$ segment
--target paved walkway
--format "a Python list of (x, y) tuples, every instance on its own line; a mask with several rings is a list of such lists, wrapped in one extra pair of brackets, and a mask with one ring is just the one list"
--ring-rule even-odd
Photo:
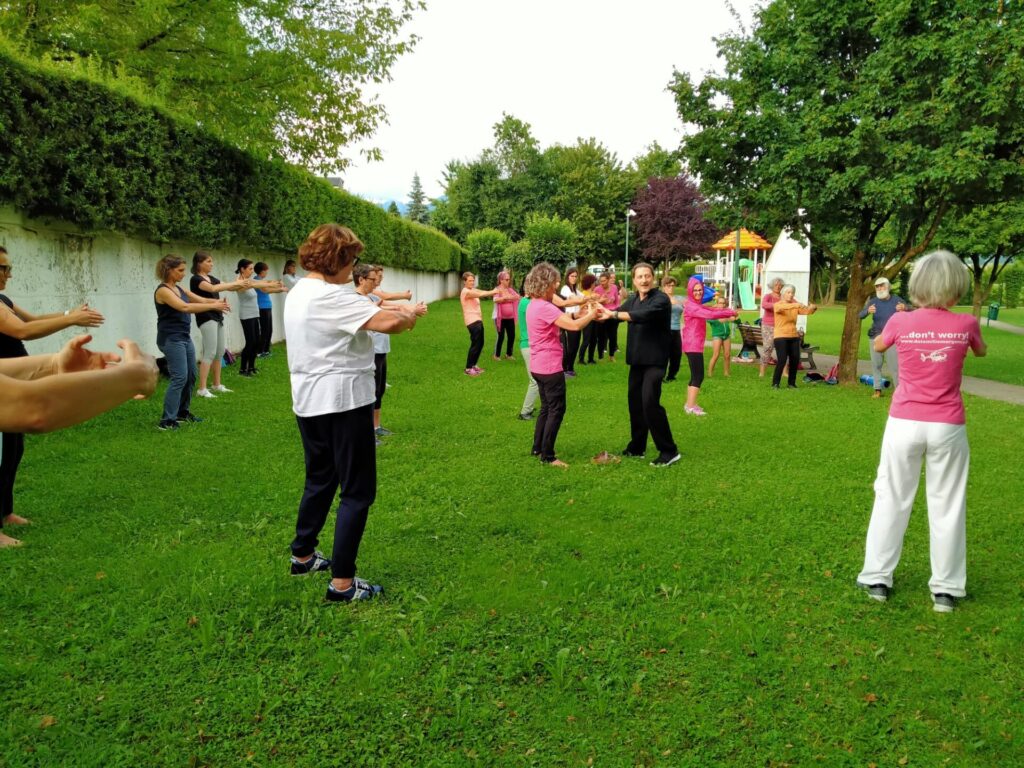
[(995, 328), (1020, 335), (1024, 335), (1024, 327), (996, 320), (994, 321), (983, 320), (981, 320), (982, 332), (990, 325)]
[[(962, 382), (962, 391), (977, 396), (1024, 406), (1024, 387), (975, 377), (964, 376)], [(827, 373), (831, 367), (839, 361), (837, 357), (823, 354), (815, 353), (815, 359), (819, 372)], [(858, 365), (858, 374), (873, 374), (871, 361), (859, 360)], [(1024, 330), (1016, 326), (1007, 327), (1023, 334)], [(998, 325), (1007, 325), (1002, 322)]]

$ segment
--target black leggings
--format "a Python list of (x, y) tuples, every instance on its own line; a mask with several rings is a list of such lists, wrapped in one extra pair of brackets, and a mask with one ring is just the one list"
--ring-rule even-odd
[(470, 336), (470, 345), (467, 356), (466, 365), (467, 370), (476, 366), (483, 348), (484, 342), (484, 330), (482, 321), (476, 321), (466, 326)]
[(563, 350), (563, 367), (566, 372), (574, 372), (574, 366), (581, 341), (581, 331), (569, 331), (564, 329), (560, 331)]
[(514, 319), (509, 318), (500, 320), (496, 345), (494, 355), (499, 356), (503, 341), (507, 339), (506, 356), (512, 357), (515, 332), (515, 323)]
[(387, 377), (387, 353), (376, 353), (374, 357), (375, 371), (375, 397), (374, 410), (381, 410), (382, 406), (382, 399), (386, 391)]
[(582, 330), (582, 340), (579, 352), (579, 363), (585, 363), (584, 357), (587, 358), (586, 362), (595, 363), (595, 356), (598, 340), (599, 324), (595, 323), (591, 323)]
[(788, 386), (796, 387), (796, 379), (800, 358), (800, 337), (788, 338), (775, 337), (774, 342), (776, 357), (776, 363), (772, 381), (772, 386), (779, 386), (783, 369), (788, 363)]
[(240, 372), (245, 373), (255, 370), (255, 360), (259, 349), (260, 339), (260, 320), (257, 318), (250, 319), (241, 319), (241, 323), (245, 340), (245, 345), (241, 353)]
[(556, 460), (554, 446), (564, 416), (566, 405), (566, 391), (565, 378), (562, 372), (551, 374), (531, 373), (538, 385), (541, 407), (536, 421), (532, 454), (540, 456), (542, 462), (549, 463)]
[(270, 353), (271, 341), (273, 333), (273, 313), (272, 309), (259, 309), (260, 319), (259, 317), (261, 336), (259, 349), (259, 353)]
[(606, 348), (610, 357), (614, 357), (618, 349), (617, 332), (620, 320), (609, 319), (599, 324), (600, 328), (598, 338), (598, 357), (603, 359)]
[(703, 353), (689, 352), (685, 352), (690, 370), (690, 378), (688, 386), (699, 388), (704, 380), (704, 357)]
[(681, 366), (682, 350), (682, 340), (680, 331), (672, 328), (672, 341), (669, 350), (669, 360), (667, 376), (667, 380), (675, 380), (679, 371)]
[(13, 490), (17, 473), (24, 451), (24, 435), (19, 433), (9, 433), (5, 432), (2, 436), (2, 459), (0, 459), (0, 527), (2, 527), (2, 519), (14, 512), (14, 501)]

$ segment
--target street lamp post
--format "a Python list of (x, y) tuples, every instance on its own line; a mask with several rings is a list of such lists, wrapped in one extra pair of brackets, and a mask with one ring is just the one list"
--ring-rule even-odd
[(625, 212), (626, 226), (625, 253), (624, 268), (624, 274), (623, 279), (628, 281), (629, 269), (629, 222), (632, 217), (636, 216), (636, 212), (630, 208)]

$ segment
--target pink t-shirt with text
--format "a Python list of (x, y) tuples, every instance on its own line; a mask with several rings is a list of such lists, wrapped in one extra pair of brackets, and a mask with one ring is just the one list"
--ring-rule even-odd
[(965, 424), (964, 408), (960, 390), (964, 361), (969, 349), (978, 350), (983, 344), (978, 320), (972, 315), (954, 313), (944, 309), (921, 308), (911, 312), (897, 312), (887, 323), (880, 337), (886, 345), (895, 345), (898, 353), (899, 381), (893, 397), (889, 415), (900, 419), (951, 424)]
[(470, 289), (464, 287), (460, 294), (460, 300), (464, 317), (464, 321), (467, 326), (475, 322), (482, 320), (482, 316), (479, 298), (469, 298), (468, 293)]
[(540, 374), (555, 374), (563, 371), (563, 352), (560, 340), (560, 329), (554, 324), (563, 313), (560, 309), (550, 302), (542, 299), (532, 299), (526, 308), (526, 319), (530, 353), (530, 372)]

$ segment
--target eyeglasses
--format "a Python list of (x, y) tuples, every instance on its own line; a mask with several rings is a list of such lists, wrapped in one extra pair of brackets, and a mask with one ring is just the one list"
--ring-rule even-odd
[(12, 266), (10, 265), (0, 265), (0, 272), (2, 272), (9, 275), (10, 274), (12, 270)]

